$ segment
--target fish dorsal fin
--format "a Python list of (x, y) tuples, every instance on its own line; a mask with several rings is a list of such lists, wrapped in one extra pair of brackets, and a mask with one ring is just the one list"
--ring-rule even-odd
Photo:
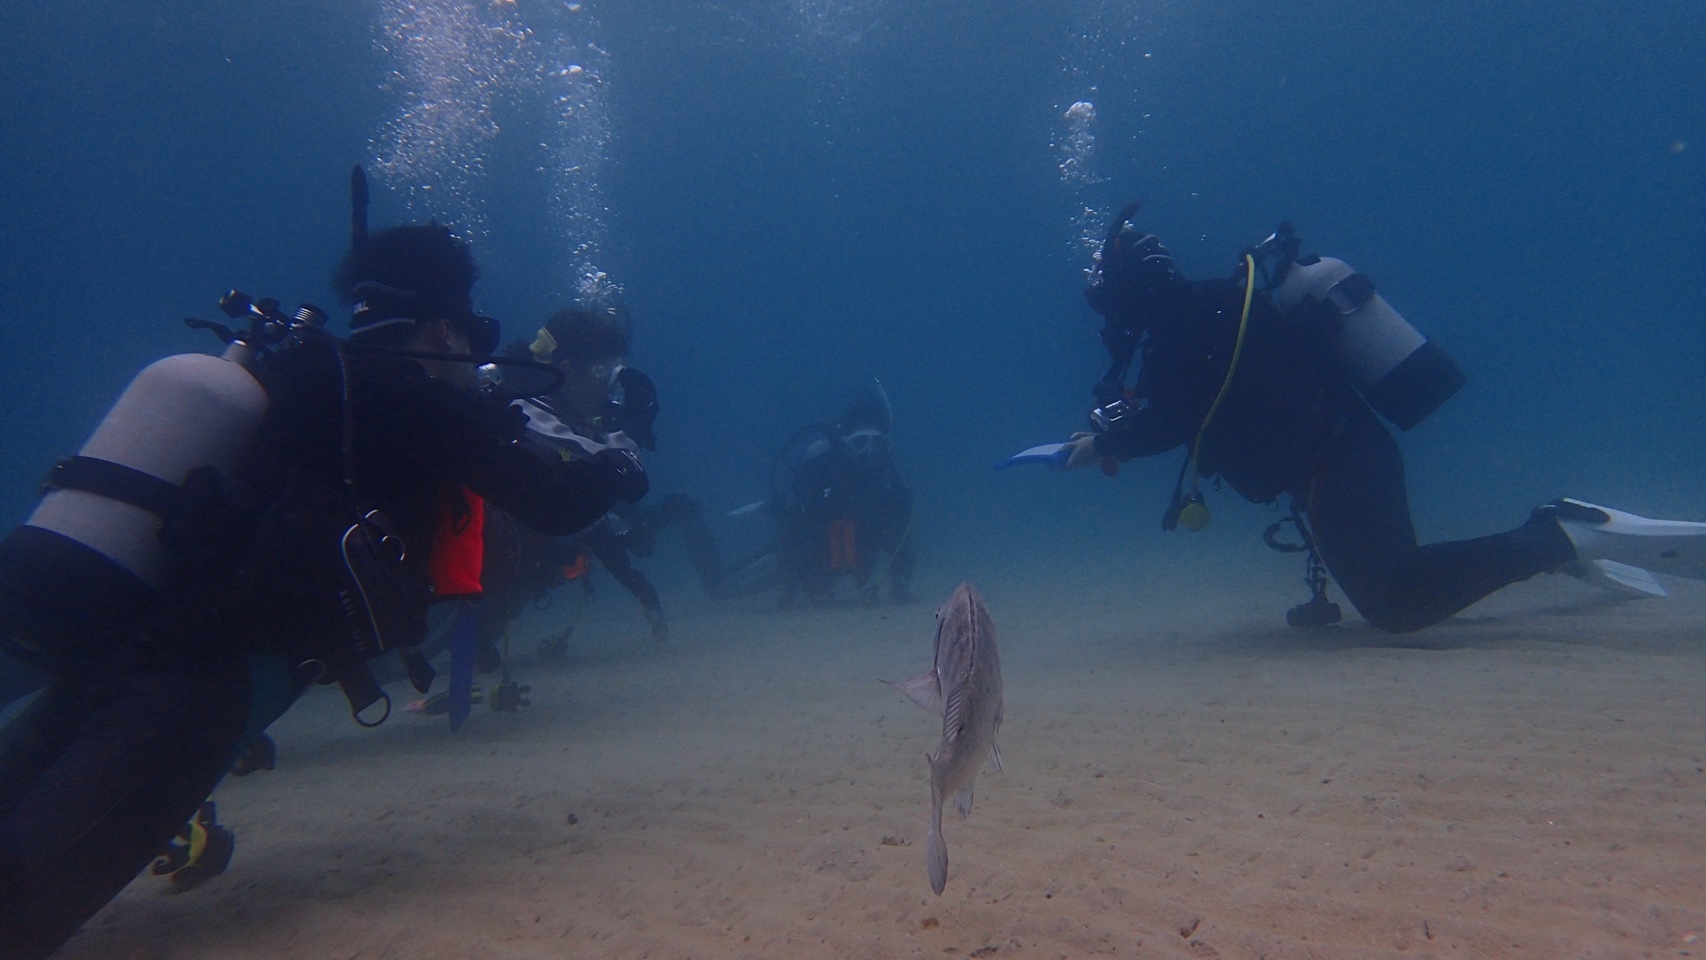
[(939, 679), (936, 671), (932, 669), (926, 673), (906, 681), (883, 681), (901, 692), (921, 708), (934, 714), (941, 715), (943, 708), (943, 703)]

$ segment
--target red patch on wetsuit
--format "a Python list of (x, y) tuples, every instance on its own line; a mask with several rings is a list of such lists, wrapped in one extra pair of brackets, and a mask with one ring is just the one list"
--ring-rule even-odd
[(588, 558), (584, 552), (576, 556), (573, 563), (564, 565), (563, 570), (564, 581), (574, 581), (587, 576), (590, 571), (590, 566)]
[[(441, 499), (436, 521), (432, 550), (427, 564), (439, 600), (481, 595), (484, 550), (484, 501), (480, 496), (464, 488), (456, 488)], [(457, 498), (461, 498), (464, 506), (458, 510)]]
[(831, 522), (827, 527), (830, 567), (831, 572), (847, 572), (856, 571), (858, 564), (857, 525), (853, 518), (842, 518)]

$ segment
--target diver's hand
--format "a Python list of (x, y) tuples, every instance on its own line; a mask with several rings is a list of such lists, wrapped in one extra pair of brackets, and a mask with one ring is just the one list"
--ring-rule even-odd
[(1094, 448), (1095, 434), (1088, 432), (1074, 433), (1065, 446), (1067, 454), (1061, 466), (1067, 470), (1079, 469), (1095, 463), (1100, 459)]

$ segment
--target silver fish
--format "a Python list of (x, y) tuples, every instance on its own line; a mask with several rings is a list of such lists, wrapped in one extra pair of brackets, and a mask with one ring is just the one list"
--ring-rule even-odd
[(942, 894), (947, 878), (947, 852), (941, 829), (944, 800), (951, 794), (962, 817), (971, 813), (974, 781), (983, 764), (985, 753), (997, 771), (1003, 769), (995, 738), (1003, 716), (1004, 695), (994, 625), (980, 594), (970, 583), (962, 583), (937, 613), (933, 669), (904, 683), (887, 681), (924, 709), (943, 716), (942, 740), (935, 756), (926, 755), (930, 773), (932, 807), (926, 854), (927, 869), (933, 893)]

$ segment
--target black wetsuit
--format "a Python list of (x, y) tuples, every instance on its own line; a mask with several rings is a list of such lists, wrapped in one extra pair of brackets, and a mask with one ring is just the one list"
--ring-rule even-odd
[[(668, 525), (661, 513), (637, 504), (619, 504), (605, 517), (585, 528), (571, 544), (557, 544), (544, 549), (544, 556), (566, 555), (571, 563), (579, 555), (588, 554), (597, 560), (642, 606), (658, 639), (663, 639), (664, 622), (658, 590), (633, 562), (633, 556), (650, 556), (657, 531)], [(587, 455), (581, 444), (555, 436), (548, 430), (537, 427), (529, 435), (530, 441), (560, 457), (573, 460), (584, 459)], [(600, 427), (572, 419), (563, 425), (580, 436), (604, 443), (610, 438)], [(528, 405), (554, 419), (565, 416), (551, 400), (534, 399)], [(530, 544), (530, 553), (539, 554), (538, 544)]]
[(782, 511), (778, 534), (778, 553), (786, 598), (796, 590), (815, 602), (828, 599), (836, 576), (849, 573), (860, 588), (867, 587), (882, 552), (891, 555), (888, 574), (896, 601), (911, 600), (910, 583), (916, 564), (910, 529), (913, 495), (888, 456), (869, 462), (850, 455), (834, 441), (822, 441), (808, 451), (794, 479), (791, 503)]
[[(1358, 612), (1377, 628), (1404, 633), (1434, 624), (1503, 586), (1558, 568), (1574, 558), (1574, 550), (1555, 522), (1530, 522), (1512, 531), (1474, 539), (1419, 546), (1409, 512), (1401, 455), (1388, 429), (1327, 358), (1338, 320), (1326, 311), (1302, 318), (1285, 317), (1260, 292), (1254, 298), (1243, 352), (1224, 401), (1206, 431), (1198, 469), (1204, 476), (1217, 475), (1248, 501), (1268, 503), (1289, 492), (1305, 513), (1324, 563)], [(1095, 440), (1096, 453), (1121, 459), (1158, 454), (1191, 445), (1225, 379), (1237, 338), (1243, 298), (1242, 286), (1227, 280), (1186, 284), (1150, 325), (1141, 347), (1141, 368), (1131, 400), (1139, 409)]]
[[(326, 570), (292, 568), (308, 545), (289, 535), (293, 491), (334, 486), (343, 478), (341, 381), (330, 350), (312, 343), (271, 356), (260, 372), (271, 402), (254, 462), (243, 478), (259, 495), (258, 517), (171, 589), (135, 634), (76, 638), (44, 695), (0, 738), (0, 958), (30, 958), (50, 955), (160, 852), (229, 768), (246, 730), (255, 731), (282, 712), (307, 680), (290, 669), (337, 640), (321, 632)], [(427, 375), (414, 361), (354, 350), (348, 354), (354, 479), (363, 505), (388, 514), (410, 550), (407, 566), (424, 571), (440, 506), (460, 484), (523, 521), (553, 534), (570, 534), (601, 516), (620, 494), (643, 494), (645, 479), (610, 461), (565, 463), (520, 443), (521, 421)]]
[(602, 521), (594, 524), (577, 536), (581, 544), (652, 615), (661, 616), (661, 599), (656, 588), (632, 560), (633, 556), (649, 556), (658, 530), (665, 525), (660, 515), (639, 505), (617, 507)]
[(752, 553), (732, 563), (725, 563), (698, 501), (679, 493), (665, 497), (660, 510), (665, 522), (676, 524), (703, 588), (713, 598), (730, 599), (752, 595), (780, 586), (785, 607), (801, 594), (815, 603), (829, 600), (836, 577), (849, 572), (869, 598), (875, 587), (869, 583), (883, 551), (891, 556), (888, 572), (891, 599), (903, 603), (914, 599), (909, 586), (917, 565), (911, 526), (913, 495), (890, 459), (874, 465), (856, 463), (824, 439), (812, 444), (798, 469), (788, 497), (774, 496), (764, 503), (776, 523), (775, 537)]
[[(487, 507), (485, 519), (486, 547), (482, 584), (484, 589), (479, 616), (479, 658), (476, 667), (484, 672), (495, 672), (502, 662), (501, 642), (510, 623), (530, 606), (547, 603), (553, 590), (565, 582), (565, 572), (590, 553), (644, 607), (656, 633), (662, 624), (661, 599), (656, 588), (632, 560), (630, 555), (649, 556), (657, 529), (664, 525), (656, 513), (638, 504), (619, 504), (609, 512), (629, 526), (623, 531), (604, 517), (573, 537), (553, 538), (516, 525), (504, 513)], [(583, 579), (584, 589), (591, 595), (590, 581)]]

